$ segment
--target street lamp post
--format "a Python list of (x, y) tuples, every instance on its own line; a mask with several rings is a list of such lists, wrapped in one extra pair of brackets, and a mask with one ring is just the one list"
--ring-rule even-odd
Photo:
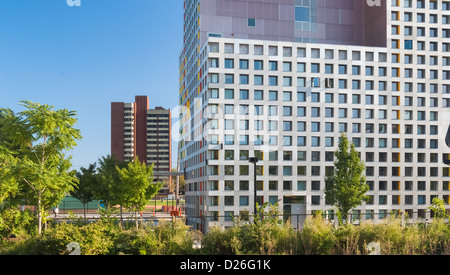
[(257, 157), (250, 157), (249, 159), (249, 163), (253, 163), (254, 165), (254, 214), (256, 220), (257, 210), (257, 184), (256, 179), (257, 175), (256, 170), (258, 159)]

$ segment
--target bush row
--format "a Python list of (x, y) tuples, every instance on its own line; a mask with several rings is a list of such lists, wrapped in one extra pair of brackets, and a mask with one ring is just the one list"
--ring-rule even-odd
[[(102, 221), (94, 223), (66, 223), (54, 224), (48, 228), (39, 236), (26, 236), (14, 241), (4, 241), (0, 249), (0, 254), (53, 255), (68, 254), (67, 245), (74, 242), (80, 245), (82, 255), (194, 255), (310, 255), (362, 255), (379, 252), (384, 255), (433, 255), (450, 254), (450, 225), (441, 219), (435, 219), (429, 224), (404, 225), (400, 219), (392, 218), (382, 223), (376, 224), (366, 220), (358, 226), (351, 225), (333, 226), (319, 215), (307, 219), (302, 230), (294, 230), (290, 224), (277, 221), (261, 221), (253, 223), (236, 221), (236, 225), (226, 229), (214, 227), (205, 235), (191, 229), (181, 220), (150, 225), (140, 229), (125, 228), (115, 223)], [(194, 247), (200, 242), (201, 248)]]

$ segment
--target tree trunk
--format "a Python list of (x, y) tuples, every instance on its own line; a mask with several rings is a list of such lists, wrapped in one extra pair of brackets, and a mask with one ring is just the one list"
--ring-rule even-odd
[(135, 219), (136, 229), (138, 229), (138, 212), (136, 208), (135, 210)]
[[(176, 178), (176, 194), (175, 192), (176, 200), (176, 205), (177, 209), (175, 210), (179, 210), (179, 175), (177, 175)], [(177, 161), (177, 170), (175, 171), (179, 172), (179, 161)]]
[(41, 235), (42, 231), (42, 215), (41, 204), (41, 200), (39, 196), (38, 202), (38, 206), (37, 204), (38, 210), (37, 208), (38, 218), (38, 235)]

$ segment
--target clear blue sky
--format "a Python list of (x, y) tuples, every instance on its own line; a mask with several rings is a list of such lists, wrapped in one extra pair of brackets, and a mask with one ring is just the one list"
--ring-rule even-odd
[(18, 104), (22, 99), (52, 105), (57, 109), (67, 109), (76, 111), (78, 115), (78, 126), (83, 136), (73, 153), (73, 169), (85, 167), (110, 153), (110, 102), (133, 102), (135, 95), (147, 95), (150, 99), (150, 107), (161, 106), (172, 109), (178, 106), (178, 59), (183, 40), (183, 0), (81, 0), (81, 6), (68, 7), (66, 0), (2, 0), (0, 6), (0, 108), (12, 108), (16, 112), (23, 110)]

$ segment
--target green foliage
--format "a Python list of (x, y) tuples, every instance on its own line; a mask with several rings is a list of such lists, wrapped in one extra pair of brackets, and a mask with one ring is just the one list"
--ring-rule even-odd
[(142, 229), (131, 229), (122, 231), (117, 235), (112, 254), (119, 255), (150, 255), (154, 254), (158, 249), (158, 243), (155, 237), (154, 232), (148, 230)]
[(433, 199), (432, 204), (428, 209), (432, 211), (434, 215), (434, 217), (439, 218), (449, 218), (450, 216), (446, 213), (445, 204), (444, 200), (443, 200), (436, 197), (434, 198)]
[(138, 225), (137, 220), (137, 213), (144, 210), (146, 205), (147, 205), (152, 197), (157, 194), (162, 187), (164, 183), (153, 183), (153, 165), (147, 166), (145, 162), (141, 162), (136, 158), (128, 164), (126, 168), (121, 169), (117, 167), (118, 176), (122, 184), (121, 188), (122, 192), (121, 197), (121, 205), (127, 207), (136, 212), (136, 226)]
[(53, 106), (39, 104), (28, 101), (22, 101), (21, 104), (26, 110), (16, 114), (9, 109), (0, 109), (0, 144), (1, 148), (0, 167), (0, 175), (6, 175), (6, 181), (2, 180), (1, 185), (6, 185), (7, 194), (9, 194), (9, 203), (34, 205), (37, 209), (38, 217), (38, 232), (41, 233), (43, 219), (45, 210), (61, 201), (69, 191), (73, 190), (75, 171), (70, 171), (71, 165), (71, 159), (64, 154), (76, 146), (76, 141), (81, 139), (80, 130), (73, 128), (77, 122), (76, 113), (65, 109), (55, 110)]
[(369, 189), (364, 175), (365, 167), (364, 163), (360, 161), (359, 154), (353, 144), (349, 145), (348, 137), (343, 133), (342, 133), (339, 144), (339, 147), (335, 154), (336, 159), (334, 163), (334, 170), (326, 175), (325, 180), (325, 196), (328, 203), (337, 207), (340, 217), (345, 220), (352, 209), (358, 206), (363, 202), (368, 200), (368, 198), (365, 194)]
[[(123, 229), (115, 223), (104, 222), (88, 223), (79, 222), (54, 224), (41, 235), (31, 235), (12, 242), (3, 241), (0, 247), (0, 255), (54, 255), (67, 254), (67, 244), (74, 242), (79, 243), (82, 255), (210, 255), (369, 255), (368, 245), (373, 242), (378, 243), (381, 255), (450, 255), (450, 226), (444, 219), (436, 219), (428, 225), (417, 224), (407, 225), (399, 218), (394, 216), (380, 223), (364, 220), (358, 227), (351, 224), (336, 227), (319, 215), (308, 217), (302, 230), (294, 230), (289, 223), (280, 223), (271, 221), (258, 223), (238, 222), (233, 226), (226, 229), (214, 227), (205, 235), (193, 230), (181, 220), (161, 222), (156, 225), (146, 224), (144, 228)], [(202, 249), (192, 248), (196, 241), (202, 241)]]
[(159, 244), (158, 246), (157, 255), (192, 255), (197, 254), (197, 251), (193, 248), (194, 242), (197, 238), (198, 232), (192, 231), (190, 229), (185, 223), (185, 221), (180, 219), (176, 219), (171, 222), (167, 221), (158, 223), (153, 229), (156, 239)]
[(211, 228), (207, 235), (205, 235), (202, 241), (202, 248), (203, 254), (208, 255), (234, 255), (239, 254), (242, 246), (237, 236), (238, 228), (234, 226), (230, 228), (225, 229), (221, 227), (216, 226)]
[(0, 139), (0, 203), (4, 202), (5, 200), (14, 196), (19, 193), (19, 186), (17, 178), (13, 171), (17, 164), (17, 161), (12, 154), (6, 147), (2, 145)]
[(78, 184), (76, 185), (75, 189), (69, 192), (71, 196), (79, 200), (83, 205), (84, 214), (86, 215), (85, 205), (93, 200), (94, 196), (91, 190), (97, 186), (99, 181), (98, 178), (98, 174), (96, 174), (96, 164), (94, 163), (87, 168), (81, 167), (79, 172), (75, 173), (78, 180)]
[(66, 250), (69, 243), (76, 242), (81, 246), (81, 251), (82, 255), (103, 255), (108, 253), (110, 248), (113, 246), (113, 236), (100, 221), (97, 223), (90, 223), (82, 226), (78, 226), (65, 223), (58, 224), (52, 228), (45, 230), (42, 236), (38, 238), (35, 245), (36, 251), (31, 254), (50, 255), (55, 255), (67, 254)]
[(328, 255), (333, 253), (333, 249), (335, 244), (336, 238), (334, 234), (334, 227), (330, 224), (325, 222), (322, 215), (318, 214), (313, 217), (309, 216), (305, 221), (302, 232), (299, 239), (302, 254), (309, 255)]
[(157, 225), (149, 224), (145, 228), (135, 229), (137, 228), (131, 229), (121, 230), (116, 233), (114, 239), (114, 243), (108, 254), (119, 255), (193, 255), (198, 252), (193, 247), (194, 242), (198, 236), (198, 232), (193, 231), (185, 224), (183, 220), (175, 220), (172, 222), (162, 222)]
[(281, 215), (277, 210), (278, 205), (269, 206), (266, 202), (263, 206), (257, 206), (257, 217), (253, 223), (239, 219), (234, 221), (234, 226), (225, 229), (213, 227), (203, 239), (203, 253), (210, 255), (262, 255), (285, 254), (291, 254), (297, 252), (296, 237), (296, 232), (289, 223), (285, 223), (280, 219)]
[(114, 156), (108, 155), (99, 159), (99, 166), (97, 170), (98, 176), (98, 181), (97, 185), (91, 187), (90, 189), (97, 200), (101, 200), (105, 202), (108, 208), (121, 203), (122, 189), (122, 184), (120, 180), (118, 172), (116, 167), (123, 168), (127, 165), (125, 164), (127, 163), (118, 161)]
[(18, 211), (17, 209), (5, 208), (0, 208), (0, 240), (4, 240), (12, 236), (21, 237), (25, 237), (29, 235), (33, 235), (36, 233), (35, 228), (35, 219), (33, 213), (30, 211)]

